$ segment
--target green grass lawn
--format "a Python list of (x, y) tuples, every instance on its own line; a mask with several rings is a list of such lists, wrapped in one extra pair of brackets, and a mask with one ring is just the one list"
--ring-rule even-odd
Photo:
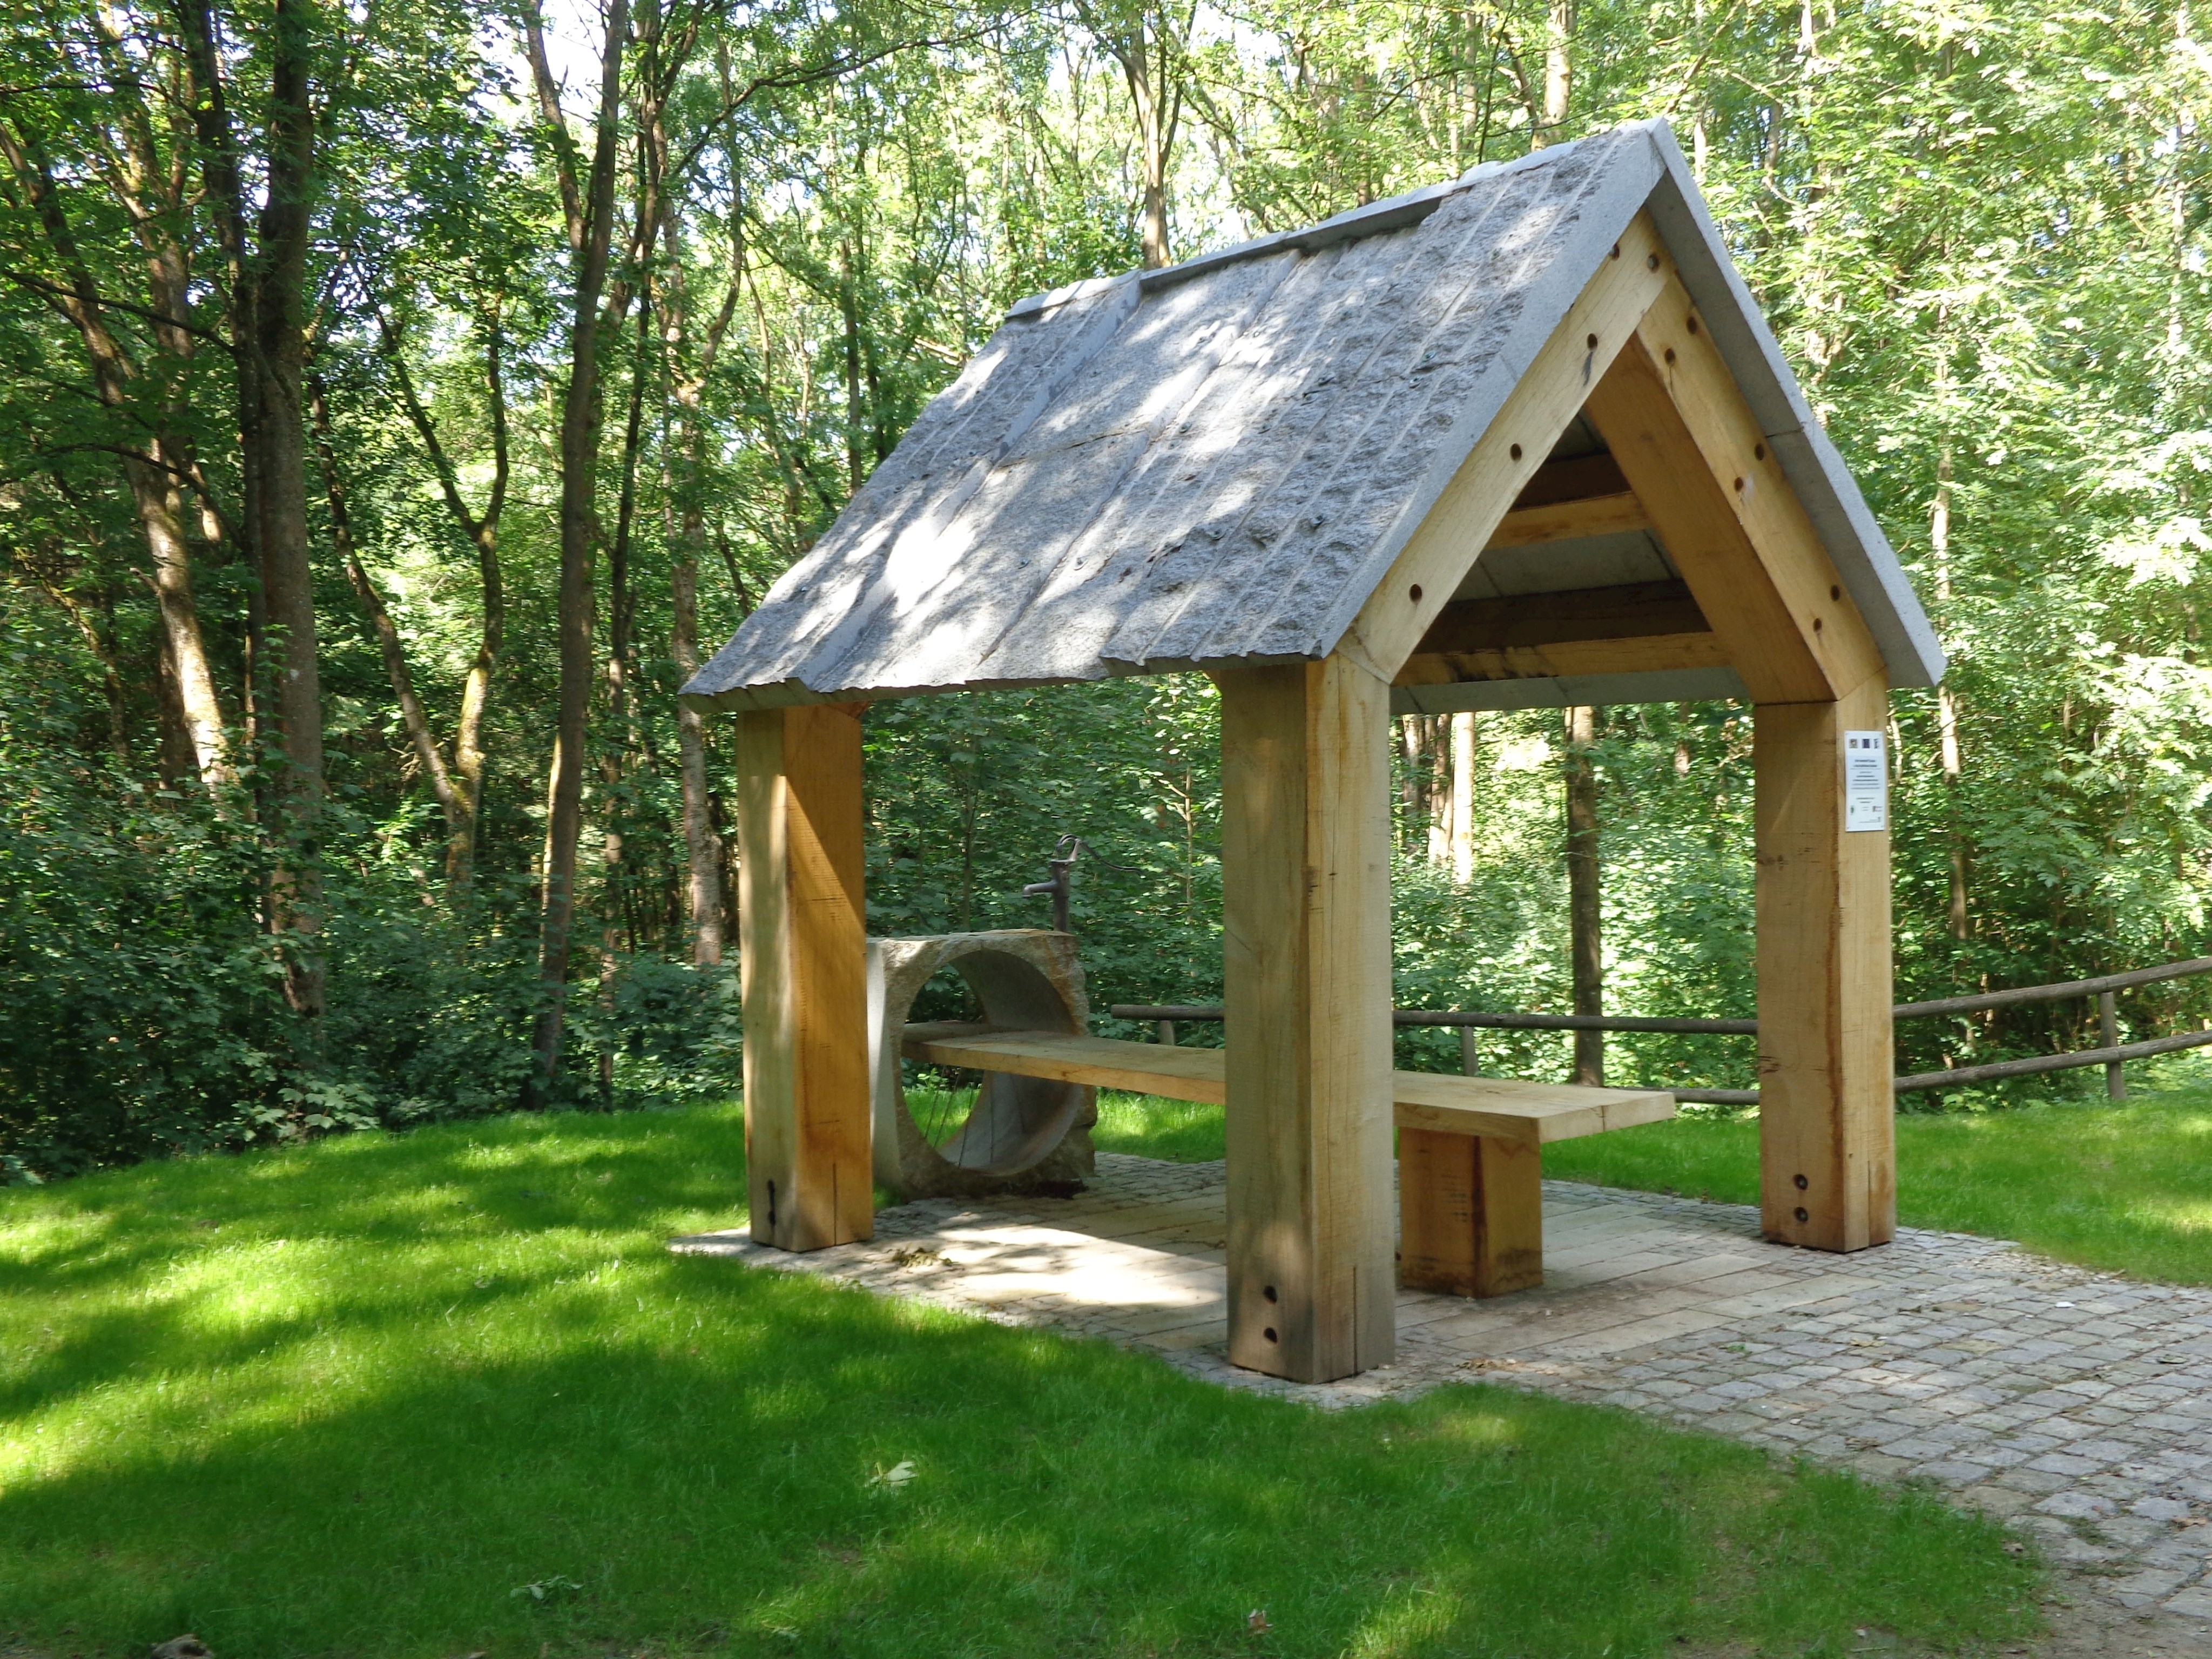
[(1219, 1159), (1224, 1155), (1222, 1107), (1102, 1090), (1093, 1139), (1097, 1149), (1182, 1162), (1200, 1162)]
[(1910, 1648), (2002, 1640), (2032, 1630), (2039, 1579), (1996, 1527), (1917, 1492), (1892, 1492), (1619, 1413), (1462, 1386), (1405, 1405), (1328, 1413), (1189, 1381), (1152, 1359), (662, 1249), (669, 1234), (730, 1224), (743, 1188), (738, 1115), (708, 1110), (501, 1121), (147, 1167), (0, 1195), (0, 1632), (54, 1655), (122, 1656), (191, 1629), (226, 1659), (301, 1656), (837, 1655), (841, 1656), (1326, 1655), (1626, 1659), (1733, 1643), (1774, 1655), (1850, 1651), (1863, 1626), (1895, 1630)]
[[(2085, 1101), (1954, 1115), (1905, 1114), (1897, 1118), (1899, 1211), (1904, 1224), (2013, 1240), (2060, 1260), (2175, 1283), (2212, 1284), (2212, 1085), (2146, 1091), (2122, 1106)], [(1688, 1119), (1555, 1144), (1544, 1149), (1544, 1173), (1552, 1178), (1758, 1203), (1758, 1121), (1741, 1117)], [(1141, 1097), (1103, 1096), (1097, 1140), (1101, 1148), (1192, 1161), (1221, 1157), (1221, 1109)]]
[[(2054, 1103), (1960, 1115), (1903, 1114), (1896, 1122), (1899, 1214), (1904, 1224), (2009, 1239), (2060, 1260), (2175, 1283), (2212, 1284), (2212, 1090), (2201, 1086), (2146, 1094), (2124, 1104)], [(1757, 1121), (1678, 1120), (1546, 1147), (1545, 1172), (1553, 1177), (1756, 1203), (1759, 1198)]]

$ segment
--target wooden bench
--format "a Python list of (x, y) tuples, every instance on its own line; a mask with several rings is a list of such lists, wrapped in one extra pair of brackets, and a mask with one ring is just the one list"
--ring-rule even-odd
[[(1400, 1171), (1400, 1280), (1407, 1287), (1485, 1297), (1537, 1286), (1542, 1280), (1540, 1147), (1543, 1144), (1672, 1118), (1676, 1102), (1668, 1091), (1601, 1089), (1403, 1071), (1392, 1073)], [(1023, 1075), (1216, 1104), (1226, 1102), (1225, 1051), (947, 1022), (905, 1026), (902, 1048), (907, 1058), (931, 1064)]]

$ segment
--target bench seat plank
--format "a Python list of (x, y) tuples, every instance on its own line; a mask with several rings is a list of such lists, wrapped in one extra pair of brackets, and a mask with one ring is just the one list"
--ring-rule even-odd
[(1401, 1072), (1393, 1072), (1396, 1127), (1549, 1143), (1667, 1120), (1675, 1116), (1676, 1104), (1672, 1092), (1542, 1084), (1521, 1080)]
[[(1025, 1075), (1215, 1104), (1225, 1103), (1225, 1051), (1048, 1032), (997, 1030), (981, 1024), (945, 1022), (906, 1026), (902, 1048), (907, 1058), (928, 1063)], [(1392, 1073), (1397, 1127), (1543, 1144), (1671, 1118), (1676, 1108), (1673, 1096), (1667, 1091), (1604, 1089), (1399, 1071)]]

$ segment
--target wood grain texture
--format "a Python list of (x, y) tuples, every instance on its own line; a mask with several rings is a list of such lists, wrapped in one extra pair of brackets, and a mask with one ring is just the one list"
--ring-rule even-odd
[(1386, 684), (1340, 656), (1320, 663), (1223, 672), (1223, 852), (1230, 1358), (1239, 1365), (1302, 1381), (1329, 1381), (1388, 1363), (1395, 1350), (1391, 1226), (1389, 696)]
[(1462, 653), (1576, 641), (1710, 632), (1710, 625), (1686, 583), (1674, 580), (1454, 601), (1443, 608), (1419, 641), (1416, 654)]
[(1886, 686), (1876, 678), (1836, 702), (1758, 705), (1754, 727), (1757, 955), (1763, 1230), (1773, 1240), (1831, 1250), (1853, 1250), (1887, 1242), (1895, 1235), (1889, 834), (1844, 830), (1844, 732), (1883, 728), (1888, 717)]
[(1401, 686), (1727, 667), (1731, 661), (1716, 634), (1702, 631), (1467, 651), (1445, 654), (1417, 653), (1402, 666), (1394, 683)]
[(1597, 1088), (1448, 1074), (1399, 1072), (1393, 1074), (1394, 1114), (1397, 1127), (1517, 1141), (1534, 1146), (1664, 1121), (1676, 1115), (1674, 1095), (1662, 1091)]
[(1602, 436), (1755, 701), (1810, 702), (1838, 696), (1883, 671), (1879, 652), (1807, 514), (1679, 282), (1670, 279), (1600, 382), (1583, 411)]
[(907, 1026), (903, 1050), (906, 1058), (924, 1063), (1042, 1078), (1212, 1104), (1226, 1103), (1225, 1051), (1043, 1032), (948, 1032), (939, 1027)]
[(1489, 548), (1499, 548), (1537, 544), (1575, 538), (1650, 529), (1650, 522), (1640, 501), (1632, 492), (1626, 491), (1510, 510), (1490, 537)]
[(1513, 513), (1586, 499), (1630, 493), (1630, 485), (1610, 453), (1598, 453), (1545, 461), (1513, 501)]
[[(1227, 1054), (1223, 1049), (1189, 1048), (1040, 1031), (1005, 1031), (971, 1023), (946, 1022), (907, 1025), (902, 1046), (906, 1058), (926, 1063), (1043, 1078), (1209, 1103), (1224, 1103), (1227, 1097)], [(1396, 1071), (1389, 1079), (1397, 1127), (1516, 1140), (1537, 1145), (1664, 1120), (1674, 1115), (1674, 1097), (1666, 1091), (1595, 1089), (1509, 1079)]]
[(1490, 424), (1362, 607), (1340, 651), (1360, 659), (1386, 682), (1395, 675), (1492, 538), (1510, 508), (1659, 295), (1672, 266), (1649, 216), (1639, 213), (1619, 240), (1617, 256), (1606, 259), (1530, 362)]
[(1471, 1297), (1488, 1297), (1538, 1287), (1543, 1281), (1540, 1153), (1528, 1142), (1403, 1128), (1400, 1134), (1400, 1281), (1403, 1287)]
[(860, 727), (856, 708), (830, 704), (741, 714), (737, 742), (746, 1138), (752, 1235), (757, 1241), (793, 1250), (811, 1250), (872, 1236), (872, 1190), (863, 884)]

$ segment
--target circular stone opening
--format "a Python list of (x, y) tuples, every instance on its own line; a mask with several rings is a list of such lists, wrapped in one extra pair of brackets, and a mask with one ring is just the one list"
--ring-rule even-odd
[[(908, 1060), (902, 1063), (902, 1104), (922, 1140), (939, 1153), (963, 1132), (976, 1105), (988, 1074), (969, 1069)], [(916, 994), (908, 1018), (915, 1023), (953, 1022), (981, 1025), (986, 1023), (980, 999), (956, 968), (947, 967), (933, 975)]]
[[(902, 1063), (900, 1103), (904, 1152), (975, 1176), (1006, 1177), (1030, 1170), (1051, 1155), (1085, 1115), (1092, 1092), (1084, 1085), (1000, 1073), (982, 1072)], [(940, 967), (917, 992), (903, 1018), (911, 1022), (953, 1021), (1007, 1030), (1077, 1030), (1080, 1023), (1049, 978), (1034, 964), (1008, 952), (986, 947), (963, 953)]]

